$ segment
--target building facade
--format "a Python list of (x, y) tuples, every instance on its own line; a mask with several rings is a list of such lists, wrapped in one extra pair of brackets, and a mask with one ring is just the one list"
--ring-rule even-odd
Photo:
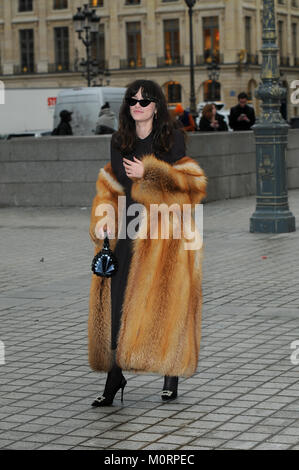
[[(185, 107), (189, 105), (190, 87), (189, 14), (184, 0), (88, 0), (90, 5), (101, 18), (98, 33), (95, 33), (92, 54), (98, 74), (92, 84), (109, 84), (113, 86), (125, 86), (135, 78), (150, 78), (156, 80), (164, 89), (171, 106), (181, 101)], [(85, 56), (85, 49), (75, 32), (73, 19), (78, 7), (83, 6), (85, 0), (0, 0), (0, 78), (8, 88), (19, 87), (69, 87), (87, 85), (80, 69), (80, 62)], [(221, 100), (229, 107), (235, 104), (240, 91), (248, 92), (258, 112), (258, 105), (253, 93), (260, 80), (262, 33), (262, 0), (197, 0), (193, 9), (194, 50), (196, 101)], [(282, 82), (287, 86), (299, 76), (299, 0), (276, 0), (277, 28)], [(297, 108), (288, 104), (288, 117), (296, 116)]]

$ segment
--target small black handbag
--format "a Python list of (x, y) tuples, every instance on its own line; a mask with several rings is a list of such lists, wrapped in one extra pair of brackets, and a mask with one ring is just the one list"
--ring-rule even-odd
[(104, 244), (102, 250), (93, 258), (92, 265), (91, 269), (95, 275), (105, 277), (110, 277), (116, 274), (118, 267), (118, 262), (116, 257), (109, 247), (109, 239), (107, 235), (106, 235), (104, 240)]

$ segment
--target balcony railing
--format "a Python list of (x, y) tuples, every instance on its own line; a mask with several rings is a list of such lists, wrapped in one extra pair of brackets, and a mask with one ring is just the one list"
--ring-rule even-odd
[[(195, 64), (199, 66), (204, 65), (208, 65), (212, 63), (212, 61), (211, 57), (206, 57), (203, 55), (197, 55), (196, 58)], [(213, 56), (214, 60), (216, 64), (223, 64), (224, 62), (224, 55), (222, 54), (218, 54)]]
[[(77, 73), (81, 71), (80, 64), (77, 60), (73, 63), (66, 62), (64, 63), (48, 63), (48, 73)], [(36, 63), (33, 67), (29, 67), (18, 65), (14, 65), (13, 72), (16, 75), (34, 74), (38, 73), (37, 67)], [(96, 65), (93, 66), (93, 70), (99, 73), (103, 73), (108, 68), (108, 64), (106, 60), (98, 60)], [(0, 74), (2, 73), (0, 65)]]
[(33, 66), (28, 66), (14, 65), (13, 69), (13, 73), (16, 75), (31, 74), (36, 73), (37, 71), (37, 67), (35, 63)]
[(141, 68), (145, 67), (145, 59), (135, 58), (130, 58), (128, 59), (121, 59), (120, 62), (120, 69), (132, 69)]
[(72, 71), (74, 71), (74, 67), (71, 67), (69, 63), (55, 63), (53, 64), (48, 64), (48, 73), (64, 73)]
[(289, 57), (280, 57), (280, 65), (285, 67), (289, 67), (290, 65), (290, 61)]
[(157, 60), (158, 66), (159, 67), (169, 67), (180, 66), (184, 65), (184, 60), (182, 56), (174, 56), (172, 57), (158, 57), (158, 62)]
[(96, 67), (97, 66), (99, 71), (104, 71), (108, 69), (108, 61), (103, 59), (97, 60), (96, 58), (95, 61), (97, 63)]
[(247, 53), (246, 62), (249, 65), (259, 65), (259, 58), (258, 54), (253, 54)]
[[(81, 71), (81, 66), (79, 62), (78, 61), (74, 63), (60, 63), (48, 64), (48, 73), (69, 73), (80, 72), (84, 70), (82, 69)], [(98, 60), (97, 59), (96, 64), (92, 64), (92, 69), (96, 72), (97, 70), (100, 74), (100, 72), (106, 70), (108, 65), (107, 61), (103, 60)]]

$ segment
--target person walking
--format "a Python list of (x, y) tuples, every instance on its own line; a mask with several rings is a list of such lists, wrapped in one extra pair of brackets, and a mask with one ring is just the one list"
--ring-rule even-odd
[(199, 129), (201, 132), (228, 131), (228, 127), (225, 121), (223, 116), (217, 113), (217, 109), (214, 103), (212, 103), (204, 106), (202, 113), (202, 116), (200, 120)]
[(97, 119), (95, 134), (97, 135), (108, 134), (112, 134), (115, 132), (115, 128), (116, 122), (115, 113), (110, 109), (110, 105), (107, 101), (101, 108), (98, 120)]
[[(176, 227), (181, 228), (181, 221), (174, 215), (188, 203), (193, 209), (206, 195), (207, 178), (198, 163), (186, 156), (184, 133), (176, 127), (168, 111), (166, 99), (160, 86), (151, 80), (137, 80), (128, 86), (119, 114), (119, 129), (111, 138), (111, 160), (100, 170), (96, 185), (97, 193), (93, 200), (89, 233), (95, 245), (95, 255), (102, 249), (105, 232), (110, 239), (110, 247), (118, 261), (118, 271), (111, 279), (92, 274), (90, 290), (88, 330), (89, 364), (93, 370), (108, 372), (104, 392), (91, 403), (95, 407), (112, 405), (116, 393), (121, 389), (122, 394), (127, 383), (122, 370), (138, 373), (156, 373), (164, 376), (162, 400), (171, 400), (177, 397), (178, 376), (189, 377), (196, 372), (200, 342), (201, 307), (202, 303), (201, 276), (202, 245), (197, 229), (189, 239), (195, 240), (194, 249), (186, 248), (186, 233), (180, 238), (175, 236)], [(163, 225), (160, 218), (154, 220), (152, 206), (163, 204), (166, 223), (177, 219), (177, 225), (169, 228), (169, 238), (160, 236)], [(166, 211), (164, 207), (175, 204), (174, 213)], [(132, 216), (132, 204), (140, 203)], [(136, 220), (136, 210), (141, 211), (141, 217)], [(121, 214), (120, 222), (116, 216), (120, 210)], [(152, 229), (157, 235), (152, 237)], [(107, 211), (107, 205), (112, 211)], [(103, 206), (106, 212), (102, 213)]]
[(72, 119), (72, 115), (73, 113), (67, 110), (62, 110), (60, 113), (60, 122), (58, 126), (53, 130), (52, 135), (56, 136), (59, 135), (59, 136), (66, 135), (73, 135), (72, 127), (71, 127), (70, 123)]
[(235, 131), (246, 131), (251, 130), (252, 126), (254, 125), (256, 120), (255, 116), (255, 112), (253, 108), (248, 105), (248, 96), (244, 91), (238, 95), (238, 105), (232, 107), (230, 111), (229, 122), (230, 127)]
[(174, 111), (177, 116), (178, 121), (183, 130), (187, 132), (192, 132), (196, 130), (196, 126), (193, 118), (190, 112), (184, 109), (180, 103), (178, 103)]

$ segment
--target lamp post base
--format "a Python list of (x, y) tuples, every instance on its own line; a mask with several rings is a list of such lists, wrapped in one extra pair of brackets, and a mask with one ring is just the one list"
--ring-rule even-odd
[(278, 210), (274, 213), (270, 213), (265, 211), (259, 211), (257, 210), (250, 219), (250, 233), (287, 233), (296, 231), (295, 218), (293, 214), (289, 211), (282, 211)]

